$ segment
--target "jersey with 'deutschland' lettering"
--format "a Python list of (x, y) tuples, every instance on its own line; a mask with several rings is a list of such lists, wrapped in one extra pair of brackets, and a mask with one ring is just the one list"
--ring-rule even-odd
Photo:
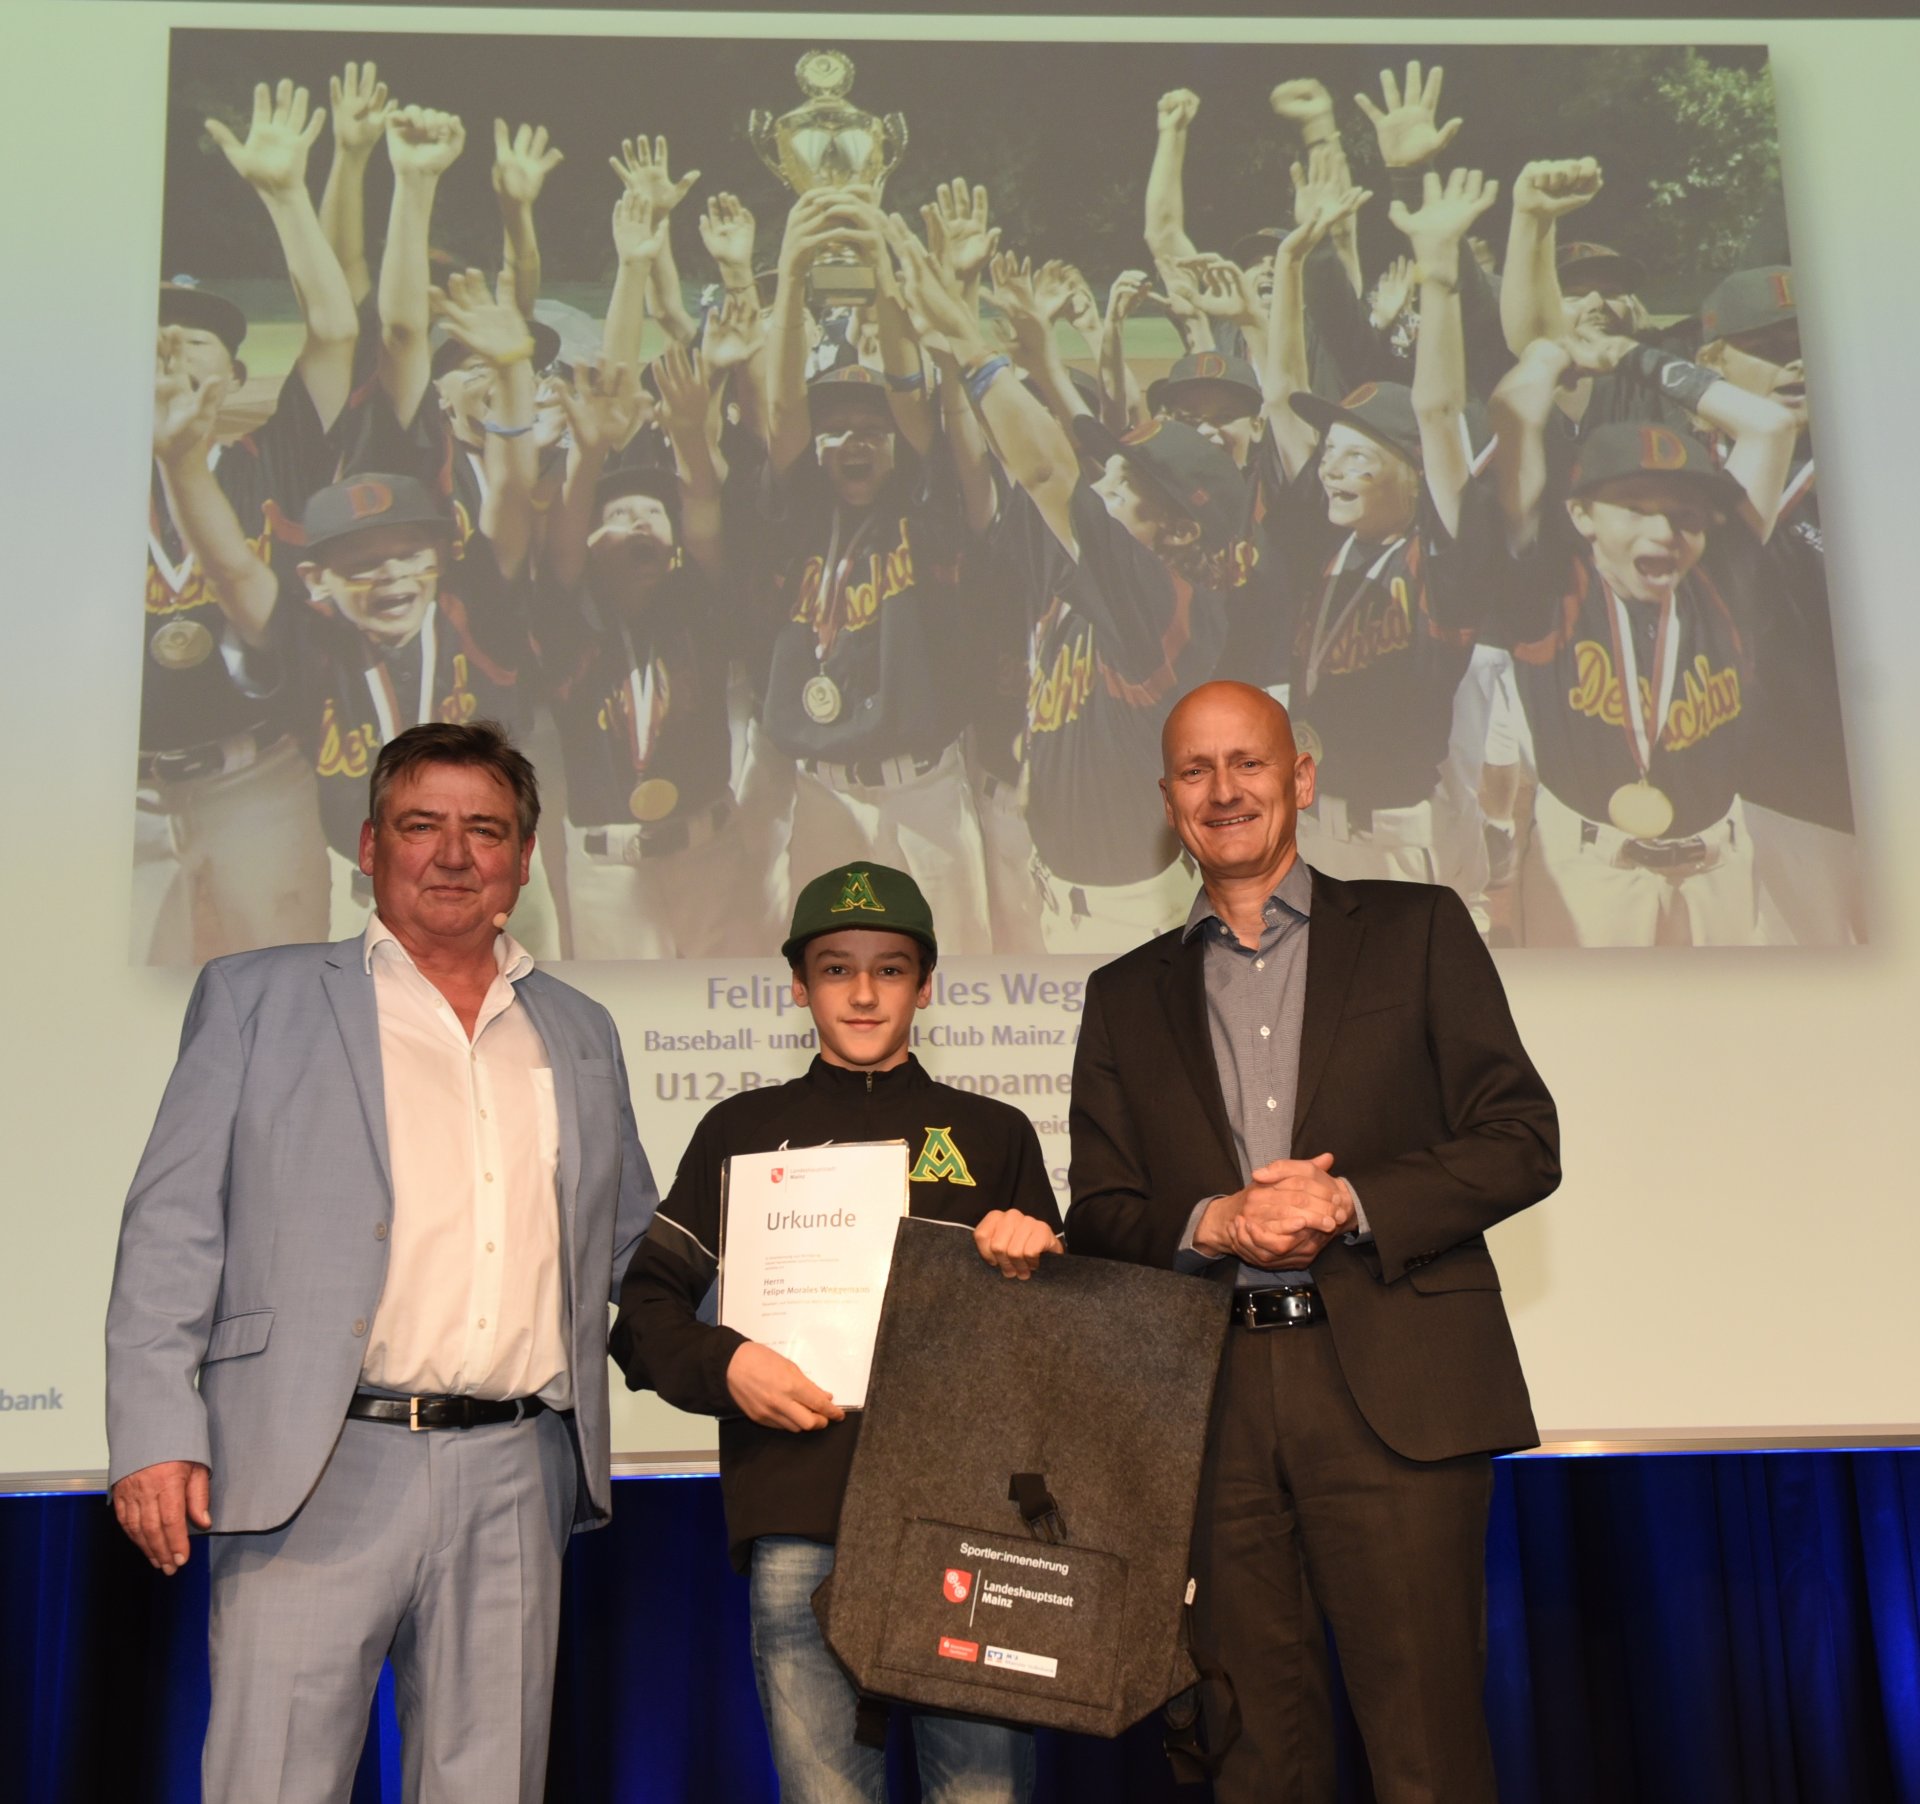
[(1458, 533), (1447, 534), (1423, 486), (1407, 530), (1383, 542), (1365, 542), (1330, 522), (1316, 461), (1288, 485), (1267, 524), (1280, 556), (1289, 630), (1287, 676), (1296, 740), (1315, 747), (1318, 789), (1359, 812), (1413, 806), (1431, 797), (1448, 750), (1455, 693), (1466, 672), (1485, 607), (1484, 571), (1499, 533), (1493, 498), (1482, 482), (1469, 482), (1461, 494)]
[[(753, 514), (759, 564), (766, 575), (764, 603), (774, 635), (763, 704), (763, 723), (776, 746), (797, 759), (853, 763), (900, 757), (934, 759), (958, 736), (967, 719), (967, 696), (950, 675), (970, 627), (967, 588), (970, 544), (957, 480), (941, 440), (924, 460), (903, 457), (872, 506), (857, 512), (839, 505), (831, 481), (809, 448), (784, 474), (765, 473)], [(823, 675), (833, 685), (838, 707), (827, 719), (807, 707), (808, 686)]]
[(413, 639), (397, 646), (379, 645), (334, 611), (283, 584), (264, 650), (248, 649), (244, 660), (250, 686), (273, 696), (291, 720), (302, 747), (314, 761), (325, 833), (333, 850), (356, 862), (372, 764), (387, 739), (416, 724), (511, 718), (519, 669), (526, 656), (524, 582), (502, 578), (486, 539), (474, 533), (465, 552), (444, 564), (435, 601)]
[[(1550, 514), (1538, 548), (1510, 565), (1497, 642), (1511, 644), (1515, 685), (1526, 715), (1542, 786), (1589, 821), (1608, 822), (1614, 792), (1643, 778), (1626, 707), (1621, 626), (1614, 599), (1572, 527)], [(1662, 838), (1690, 838), (1724, 819), (1741, 787), (1749, 724), (1746, 712), (1753, 673), (1749, 626), (1760, 577), (1758, 545), (1737, 518), (1714, 526), (1704, 556), (1674, 593), (1673, 622), (1678, 634), (1672, 689), (1644, 777), (1672, 802), (1673, 818)], [(1654, 713), (1659, 676), (1661, 605), (1627, 599), (1623, 603), (1643, 721)]]

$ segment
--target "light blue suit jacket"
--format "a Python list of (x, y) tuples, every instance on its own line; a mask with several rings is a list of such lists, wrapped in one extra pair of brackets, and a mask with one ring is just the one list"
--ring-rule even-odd
[[(261, 1531), (286, 1523), (313, 1488), (342, 1428), (386, 1275), (393, 1203), (375, 987), (359, 936), (338, 943), (290, 946), (222, 958), (205, 966), (188, 1007), (178, 1059), (125, 1207), (107, 1321), (107, 1405), (111, 1480), (161, 1460), (195, 1460), (209, 1465), (214, 1531)], [(551, 1058), (559, 1126), (558, 1184), (581, 1487), (575, 1527), (595, 1527), (611, 1514), (605, 1301), (612, 1300), (659, 1199), (637, 1135), (617, 1033), (604, 1007), (537, 969), (515, 987)]]

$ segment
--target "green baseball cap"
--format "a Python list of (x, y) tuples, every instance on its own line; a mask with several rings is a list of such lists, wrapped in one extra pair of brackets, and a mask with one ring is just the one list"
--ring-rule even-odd
[(829, 932), (851, 928), (890, 931), (908, 935), (936, 957), (938, 950), (930, 907), (912, 876), (877, 863), (856, 862), (832, 869), (807, 883), (796, 899), (789, 936), (781, 948), (788, 965), (796, 964), (807, 941)]

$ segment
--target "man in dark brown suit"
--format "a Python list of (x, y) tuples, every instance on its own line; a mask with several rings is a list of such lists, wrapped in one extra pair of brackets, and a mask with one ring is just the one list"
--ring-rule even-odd
[(1496, 1795), (1481, 1702), (1485, 1636), (1484, 1541), (1493, 1452), (1534, 1444), (1535, 1426), (1483, 1230), (1552, 1192), (1559, 1177), (1556, 1111), (1518, 1039), (1496, 972), (1460, 899), (1447, 888), (1402, 882), (1339, 882), (1310, 871), (1295, 855), (1295, 819), (1314, 800), (1314, 759), (1296, 751), (1287, 713), (1263, 691), (1221, 681), (1191, 692), (1171, 714), (1164, 734), (1166, 816), (1198, 863), (1205, 883), (1186, 925), (1100, 969), (1089, 983), (1073, 1078), (1070, 1248), (1231, 1281), (1235, 1319), (1217, 1390), (1194, 1549), (1196, 1646), (1231, 1678), (1242, 1726), (1218, 1767), (1216, 1799), (1314, 1804), (1335, 1795), (1324, 1625), (1331, 1624), (1381, 1804), (1477, 1804)]

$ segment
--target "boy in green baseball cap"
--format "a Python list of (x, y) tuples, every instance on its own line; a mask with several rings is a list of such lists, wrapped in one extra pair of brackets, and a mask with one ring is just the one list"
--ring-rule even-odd
[[(722, 1174), (731, 1155), (838, 1142), (905, 1141), (909, 1158), (910, 1214), (971, 1227), (980, 1256), (1009, 1278), (1027, 1279), (1045, 1254), (1063, 1251), (1059, 1215), (1038, 1139), (1028, 1118), (1010, 1104), (934, 1081), (910, 1050), (916, 1013), (930, 1004), (938, 944), (930, 905), (911, 875), (877, 863), (855, 862), (821, 874), (800, 889), (783, 952), (792, 974), (794, 1000), (812, 1014), (819, 1052), (802, 1078), (724, 1099), (701, 1120), (624, 1285), (611, 1349), (632, 1388), (651, 1388), (676, 1407), (720, 1417), (720, 1469), (732, 1560), (749, 1578), (756, 1676), (783, 1796), (812, 1796), (827, 1781), (863, 1798), (885, 1800), (885, 1752), (856, 1741), (857, 1693), (824, 1641), (809, 1598), (833, 1567), (835, 1530), (860, 1422), (777, 1350), (701, 1318), (719, 1268)], [(912, 1723), (922, 1788), (930, 1797), (964, 1781), (970, 1797), (1024, 1804), (1035, 1782), (1032, 1734), (997, 1722), (915, 1712)]]

